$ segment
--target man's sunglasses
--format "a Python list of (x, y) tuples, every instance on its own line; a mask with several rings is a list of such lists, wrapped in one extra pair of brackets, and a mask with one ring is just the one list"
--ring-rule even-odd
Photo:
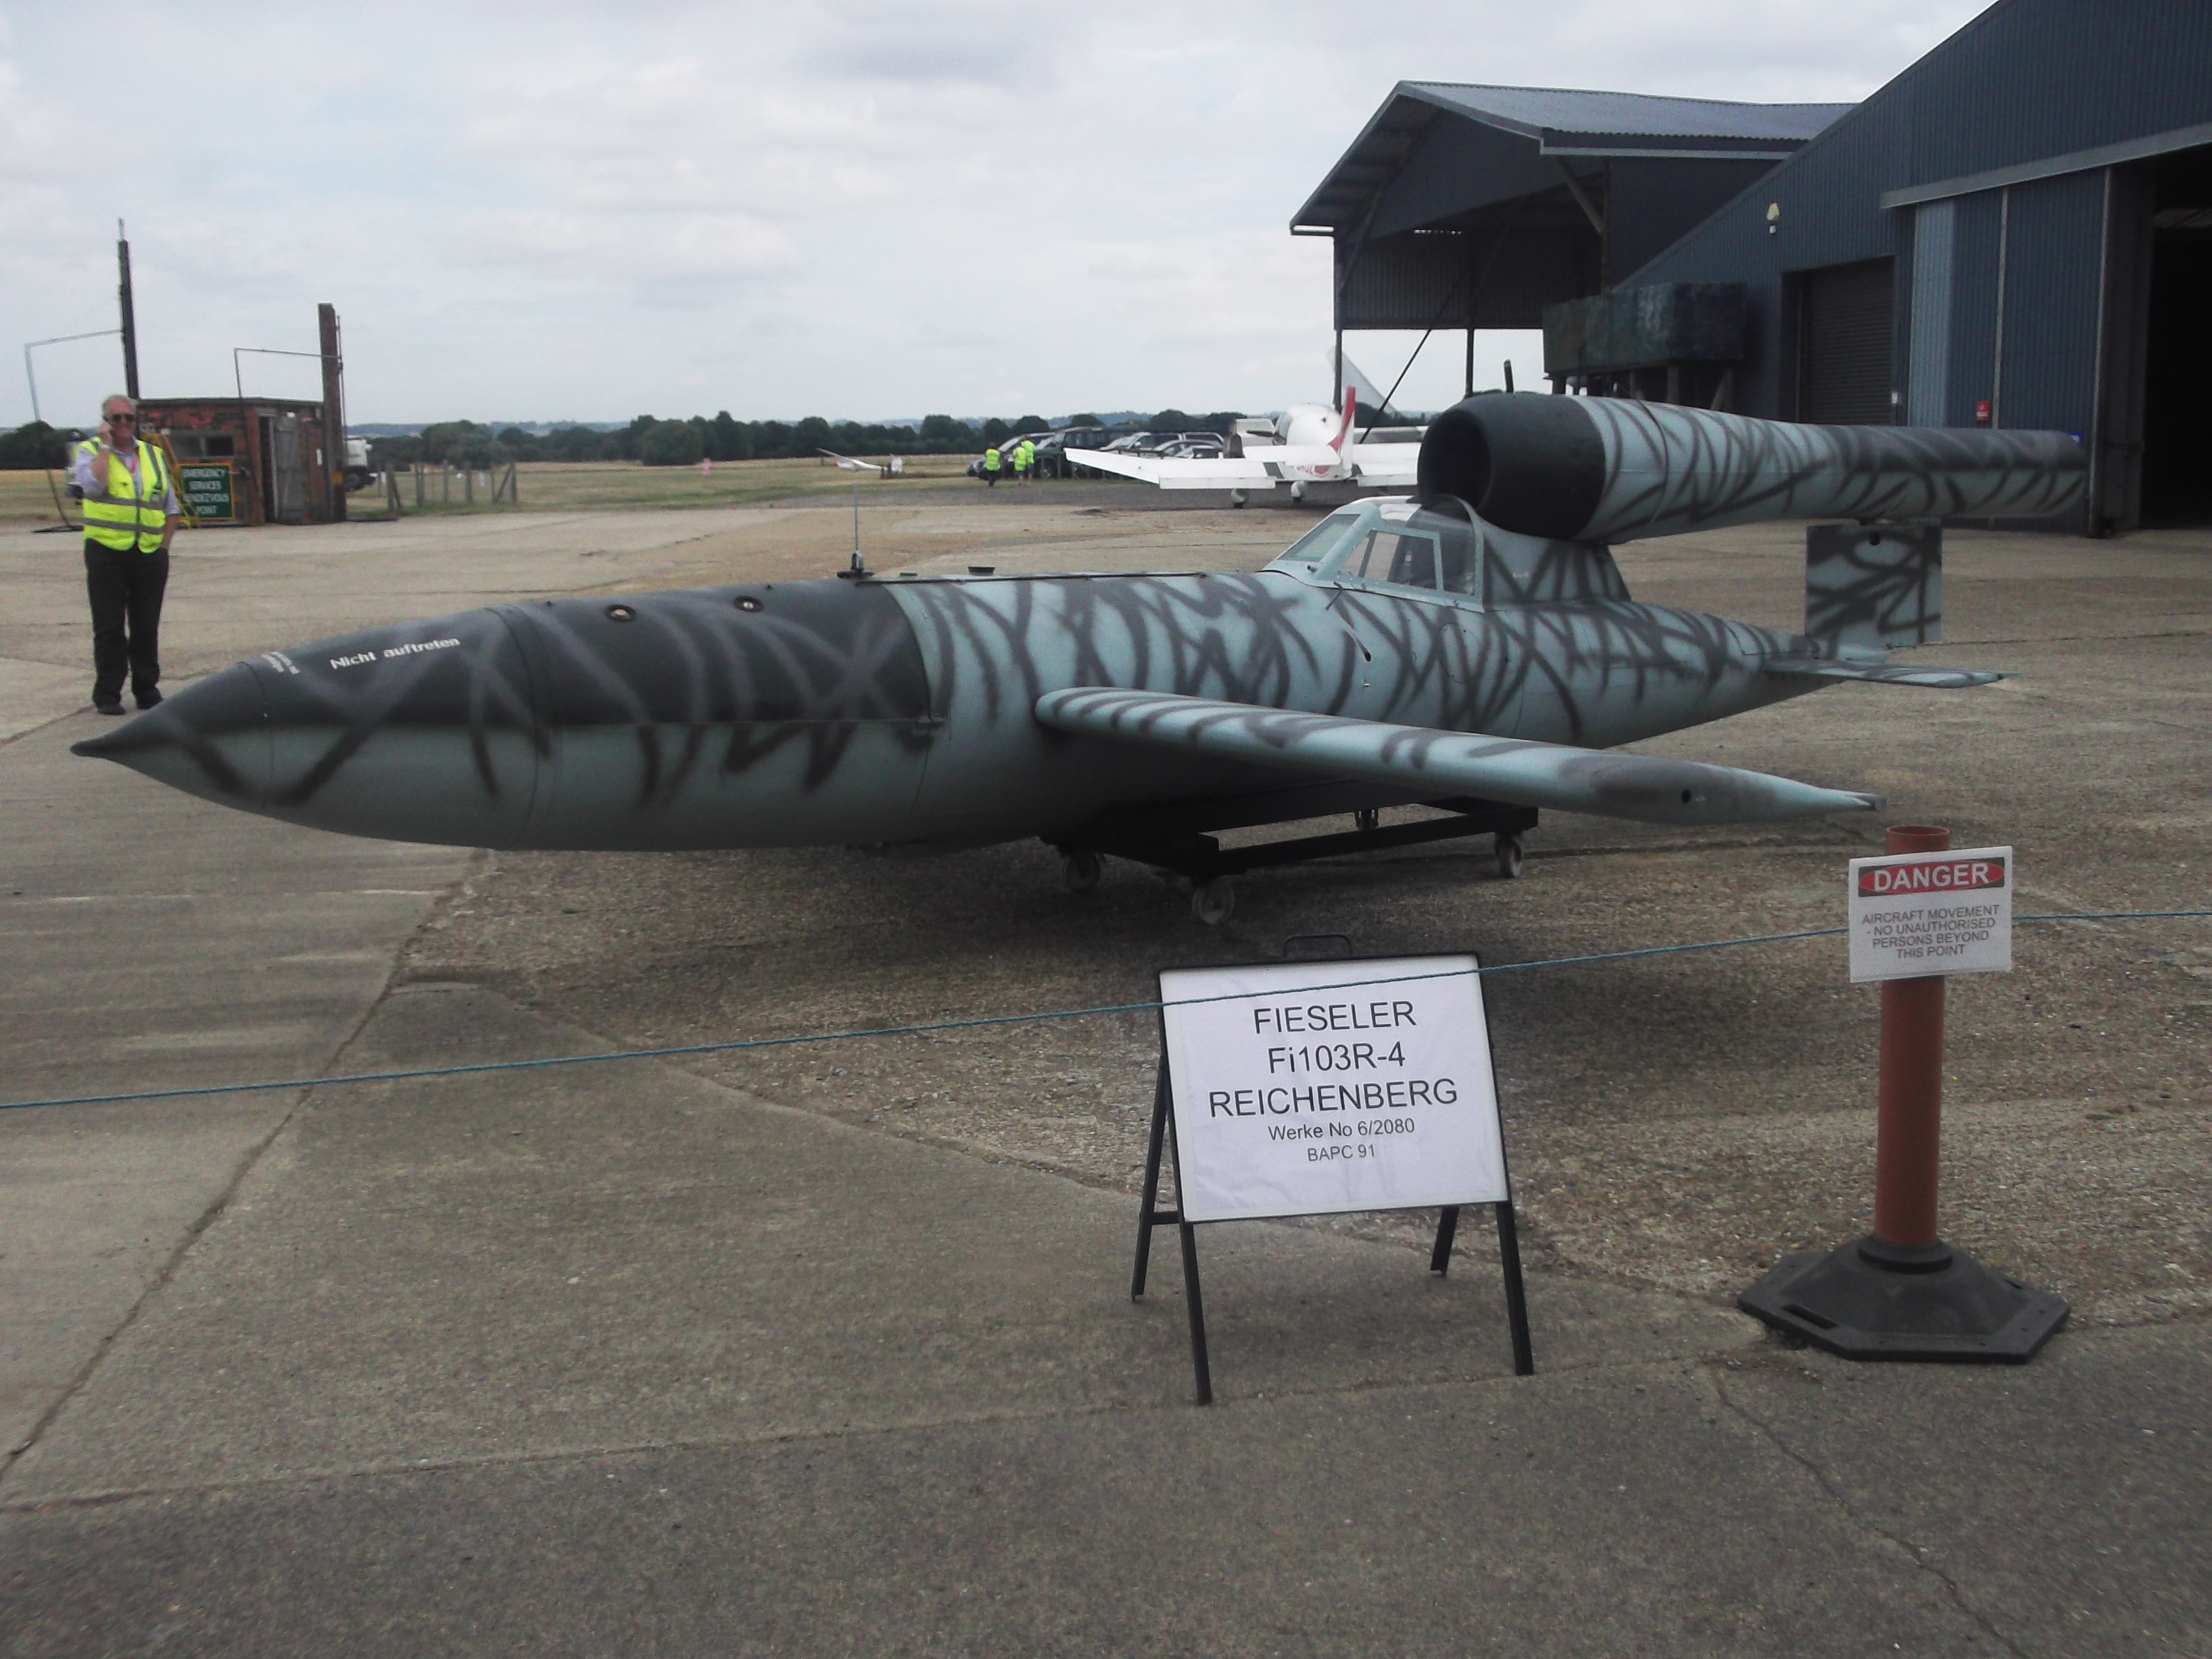
[(125, 413), (109, 414), (106, 418), (112, 423), (119, 422), (136, 423), (136, 415)]

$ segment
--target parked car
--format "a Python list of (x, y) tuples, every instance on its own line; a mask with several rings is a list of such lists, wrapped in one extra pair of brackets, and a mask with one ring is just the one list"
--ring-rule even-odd
[[(1012, 458), (1014, 448), (1025, 439), (1036, 446), (1041, 453), (1045, 441), (1054, 434), (1048, 431), (1023, 434), (1011, 434), (997, 441), (996, 446), (1002, 456), (1001, 478), (1011, 479), (1014, 475)], [(984, 471), (981, 456), (977, 456), (966, 468), (967, 476), (981, 478)]]
[(1055, 430), (1036, 442), (1036, 467), (1039, 477), (1062, 478), (1075, 476), (1077, 470), (1070, 458), (1071, 453), (1079, 455), (1084, 450), (1106, 447), (1108, 434), (1102, 427), (1078, 427)]
[(1164, 458), (1207, 459), (1219, 459), (1227, 453), (1227, 442), (1218, 435), (1212, 433), (1184, 434), (1153, 452)]

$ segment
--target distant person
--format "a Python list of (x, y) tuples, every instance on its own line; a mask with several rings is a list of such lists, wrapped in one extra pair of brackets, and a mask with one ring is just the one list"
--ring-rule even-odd
[(988, 487), (994, 487), (999, 479), (1002, 464), (1001, 453), (994, 444), (986, 449), (982, 461), (983, 477)]
[(161, 702), (158, 642), (160, 619), (170, 566), (168, 550), (181, 514), (164, 452), (139, 438), (135, 403), (118, 393), (104, 400), (99, 430), (76, 447), (72, 477), (82, 493), (85, 567), (93, 628), (94, 666), (94, 707), (101, 714), (120, 716), (126, 667), (137, 708), (149, 709)]
[(1012, 451), (1012, 463), (1015, 482), (1018, 484), (1026, 483), (1031, 452), (1029, 444), (1025, 440), (1016, 442)]

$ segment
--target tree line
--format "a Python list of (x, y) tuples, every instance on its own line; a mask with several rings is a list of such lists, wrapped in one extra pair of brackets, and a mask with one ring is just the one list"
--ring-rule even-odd
[[(967, 422), (945, 415), (930, 415), (916, 426), (837, 422), (813, 416), (795, 422), (737, 420), (726, 410), (713, 416), (665, 419), (643, 415), (611, 431), (574, 424), (540, 433), (465, 420), (433, 423), (416, 434), (370, 439), (370, 465), (378, 470), (410, 468), (416, 463), (483, 468), (510, 462), (632, 460), (649, 465), (683, 466), (700, 462), (811, 457), (821, 448), (858, 456), (973, 453), (1017, 434), (1042, 432), (1056, 424), (1036, 414)], [(36, 421), (0, 434), (0, 470), (64, 466), (76, 433)], [(1200, 416), (1168, 408), (1140, 424), (1147, 430), (1227, 432), (1237, 412), (1218, 411)], [(1079, 413), (1057, 424), (1062, 427), (1100, 425), (1097, 416)]]
[[(371, 465), (378, 468), (407, 468), (417, 463), (481, 467), (508, 462), (634, 460), (647, 465), (683, 466), (709, 461), (811, 457), (823, 448), (854, 456), (970, 454), (1018, 434), (1066, 427), (1101, 425), (1094, 415), (1078, 414), (1055, 424), (1037, 415), (965, 422), (946, 415), (930, 415), (916, 426), (834, 422), (815, 416), (793, 422), (737, 420), (726, 410), (714, 416), (670, 420), (641, 415), (623, 428), (603, 431), (586, 426), (567, 426), (537, 434), (513, 425), (495, 431), (484, 423), (465, 421), (434, 423), (416, 434), (371, 440)], [(1224, 410), (1199, 417), (1172, 409), (1160, 411), (1144, 424), (1148, 428), (1226, 433), (1240, 414)]]

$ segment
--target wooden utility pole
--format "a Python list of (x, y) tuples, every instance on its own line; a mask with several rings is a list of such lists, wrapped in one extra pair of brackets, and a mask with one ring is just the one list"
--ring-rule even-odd
[(118, 219), (118, 297), (120, 320), (120, 332), (126, 392), (135, 402), (140, 395), (134, 307), (129, 245), (125, 237), (124, 221)]
[(332, 522), (343, 521), (348, 518), (345, 479), (347, 469), (347, 441), (343, 403), (343, 362), (338, 321), (332, 304), (324, 302), (318, 307), (320, 360), (323, 384), (325, 443)]

